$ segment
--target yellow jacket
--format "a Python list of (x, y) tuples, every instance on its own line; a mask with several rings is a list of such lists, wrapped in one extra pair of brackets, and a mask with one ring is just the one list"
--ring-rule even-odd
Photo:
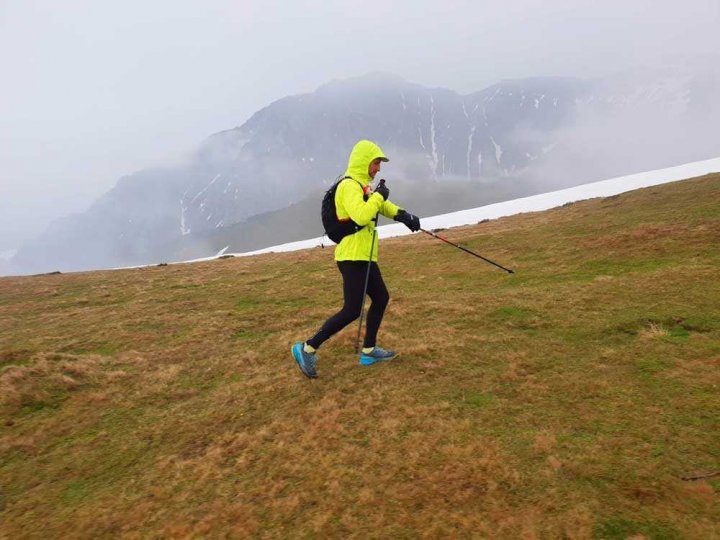
[[(342, 261), (350, 260), (357, 261), (369, 261), (372, 241), (376, 224), (373, 220), (378, 213), (392, 219), (401, 208), (389, 201), (384, 201), (380, 194), (372, 193), (366, 202), (363, 195), (369, 192), (372, 179), (369, 175), (368, 168), (371, 162), (376, 158), (387, 159), (379, 146), (370, 141), (362, 140), (355, 145), (350, 155), (347, 170), (344, 175), (350, 177), (339, 184), (335, 196), (335, 202), (337, 215), (340, 220), (351, 219), (363, 228), (353, 234), (342, 239), (335, 249), (335, 261)], [(375, 244), (372, 250), (372, 260), (377, 262), (378, 246), (378, 238), (375, 234)]]

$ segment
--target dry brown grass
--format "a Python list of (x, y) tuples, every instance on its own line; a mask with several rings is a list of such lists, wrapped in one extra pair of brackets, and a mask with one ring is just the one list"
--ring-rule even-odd
[(518, 270), (511, 277), (423, 234), (382, 242), (381, 263), (392, 296), (380, 343), (402, 351), (397, 361), (361, 369), (352, 353), (355, 326), (335, 337), (320, 350), (320, 380), (304, 380), (288, 355), (291, 342), (308, 337), (337, 306), (341, 281), (328, 249), (135, 270), (0, 279), (0, 538), (97, 537), (146, 538), (244, 537), (457, 538), (709, 538), (720, 535), (717, 517), (719, 478), (682, 481), (687, 474), (719, 470), (720, 296), (717, 286), (720, 179), (715, 176), (446, 231), (448, 237)]

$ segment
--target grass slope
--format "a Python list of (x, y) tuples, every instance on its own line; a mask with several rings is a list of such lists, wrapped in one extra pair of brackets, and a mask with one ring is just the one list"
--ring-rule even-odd
[(329, 249), (134, 270), (0, 279), (0, 538), (94, 537), (304, 537), (709, 538), (720, 536), (718, 501), (720, 461), (720, 249), (720, 174), (447, 231), (447, 237), (517, 270), (513, 277), (423, 234), (382, 242), (381, 265), (392, 296), (380, 336), (382, 345), (403, 351), (396, 361), (363, 369), (352, 353), (354, 325), (321, 348), (318, 381), (303, 379), (290, 359), (290, 343), (310, 335), (338, 305), (340, 280)]

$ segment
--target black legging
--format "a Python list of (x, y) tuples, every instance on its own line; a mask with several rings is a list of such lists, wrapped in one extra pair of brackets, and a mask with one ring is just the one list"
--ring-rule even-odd
[[(344, 304), (341, 310), (327, 320), (317, 334), (306, 342), (314, 348), (319, 348), (321, 344), (360, 316), (362, 307), (363, 293), (368, 266), (368, 261), (339, 261), (337, 264), (343, 277)], [(367, 324), (363, 347), (372, 347), (376, 345), (377, 333), (382, 320), (385, 309), (389, 301), (389, 295), (378, 266), (376, 262), (371, 262), (367, 290), (372, 302), (367, 314)]]

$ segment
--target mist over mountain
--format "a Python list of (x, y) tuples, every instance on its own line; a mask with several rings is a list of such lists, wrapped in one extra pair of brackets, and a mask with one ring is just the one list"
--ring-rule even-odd
[(596, 80), (551, 77), (507, 80), (466, 96), (443, 88), (427, 88), (381, 72), (326, 84), (312, 93), (287, 97), (264, 107), (240, 127), (214, 134), (200, 144), (196, 152), (180, 164), (140, 171), (125, 177), (85, 212), (54, 222), (43, 235), (24, 245), (11, 261), (10, 273), (61, 271), (155, 263), (211, 254), (225, 246), (245, 250), (321, 234), (319, 207), (321, 193), (345, 168), (347, 156), (355, 141), (366, 138), (377, 141), (391, 159), (381, 172), (391, 187), (391, 199), (422, 215), (457, 210), (609, 177), (720, 155), (717, 138), (710, 135), (714, 120), (720, 117), (715, 95), (720, 95), (720, 78), (717, 71), (697, 70), (688, 65), (672, 65)]

